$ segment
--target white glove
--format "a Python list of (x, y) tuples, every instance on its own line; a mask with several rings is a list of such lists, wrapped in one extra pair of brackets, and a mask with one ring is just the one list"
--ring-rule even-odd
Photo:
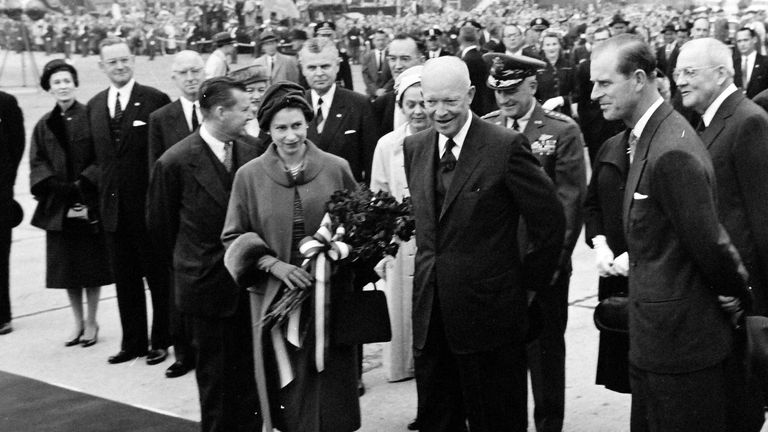
[(608, 246), (604, 235), (599, 235), (594, 237), (592, 241), (596, 255), (595, 260), (596, 266), (600, 277), (605, 277), (613, 275), (614, 255), (610, 248)]
[(564, 105), (564, 98), (561, 96), (556, 96), (558, 97), (551, 98), (547, 100), (542, 104), (542, 108), (546, 110), (554, 110)]
[(623, 276), (627, 277), (629, 271), (628, 254), (629, 253), (625, 252), (620, 255), (614, 259), (613, 270), (612, 274), (616, 276)]

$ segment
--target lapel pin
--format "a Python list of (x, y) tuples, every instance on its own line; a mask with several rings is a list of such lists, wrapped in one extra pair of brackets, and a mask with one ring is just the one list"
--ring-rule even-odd
[(140, 106), (140, 102), (136, 102), (135, 101), (134, 106)]
[(343, 116), (341, 115), (343, 114), (340, 113), (336, 114), (337, 119), (338, 118), (340, 118)]

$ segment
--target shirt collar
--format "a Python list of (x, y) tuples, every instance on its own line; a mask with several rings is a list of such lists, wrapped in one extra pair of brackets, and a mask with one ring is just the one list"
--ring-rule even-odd
[(311, 91), (311, 95), (313, 107), (317, 108), (317, 103), (319, 98), (323, 97), (323, 105), (322, 107), (324, 111), (329, 107), (334, 97), (336, 88), (336, 84), (334, 83), (329, 90), (325, 95), (321, 96), (313, 89)]
[(464, 57), (468, 51), (472, 50), (473, 49), (477, 49), (477, 45), (472, 45), (462, 50), (461, 55), (461, 57)]
[(225, 143), (219, 140), (212, 135), (207, 129), (204, 123), (200, 125), (199, 132), (201, 137), (206, 143), (217, 157), (219, 160), (223, 160), (224, 156), (224, 151)]
[[(454, 154), (458, 160), (458, 155), (460, 152), (467, 135), (472, 119), (472, 111), (468, 112), (468, 117), (465, 123), (455, 136), (452, 138), (455, 144), (454, 149)], [(449, 138), (442, 134), (438, 134), (438, 142), (440, 157), (442, 157), (446, 147), (446, 143)]]
[(714, 101), (709, 105), (701, 117), (705, 127), (708, 127), (712, 121), (714, 116), (717, 112), (722, 104), (728, 96), (737, 91), (736, 85), (732, 83), (726, 87)]
[(135, 79), (132, 78), (129, 82), (119, 89), (113, 85), (110, 85), (110, 92), (115, 96), (118, 92), (123, 98), (130, 95), (135, 84)]
[(194, 102), (189, 100), (184, 97), (180, 97), (179, 100), (185, 113), (191, 113), (191, 111), (195, 103), (197, 103), (196, 101)]
[(638, 121), (632, 130), (632, 133), (638, 138), (640, 137), (646, 125), (650, 118), (657, 109), (663, 103), (663, 99), (660, 95), (659, 98), (652, 104)]

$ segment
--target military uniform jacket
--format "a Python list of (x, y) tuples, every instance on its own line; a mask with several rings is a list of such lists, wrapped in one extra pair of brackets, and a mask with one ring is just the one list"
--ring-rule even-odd
[[(523, 133), (530, 143), (531, 150), (555, 185), (558, 197), (563, 205), (566, 217), (566, 231), (561, 265), (566, 265), (569, 271), (570, 257), (579, 235), (583, 221), (582, 207), (586, 194), (586, 170), (583, 151), (584, 143), (580, 129), (572, 119), (560, 113), (545, 110), (536, 101), (533, 111)], [(498, 109), (482, 118), (506, 128), (506, 119)]]

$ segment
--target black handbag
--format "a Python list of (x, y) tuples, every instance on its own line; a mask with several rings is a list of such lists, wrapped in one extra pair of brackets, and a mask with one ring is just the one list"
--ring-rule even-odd
[(619, 293), (606, 298), (600, 301), (595, 309), (593, 317), (595, 325), (601, 332), (605, 332), (623, 334), (627, 334), (629, 329), (629, 313), (628, 309), (629, 301), (626, 293)]
[(348, 345), (357, 345), (369, 343), (389, 342), (392, 336), (391, 327), (386, 297), (384, 292), (377, 289), (372, 290), (352, 292), (341, 294), (332, 305), (333, 315), (331, 334), (331, 342), (335, 344)]

